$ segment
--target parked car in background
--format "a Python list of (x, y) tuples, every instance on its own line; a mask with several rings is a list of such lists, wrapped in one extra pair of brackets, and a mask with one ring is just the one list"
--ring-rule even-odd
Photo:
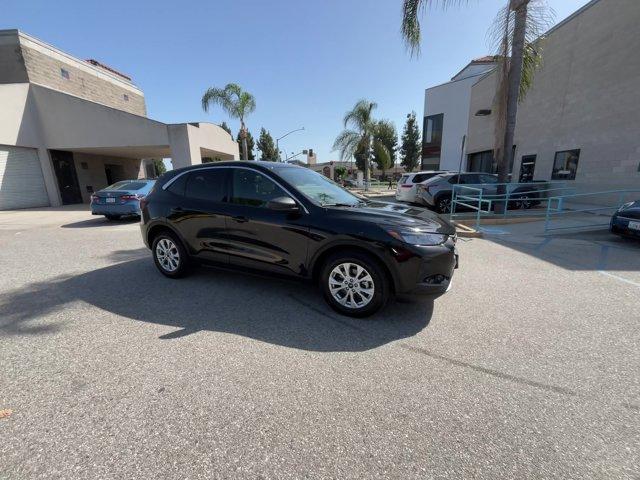
[(350, 179), (344, 179), (342, 183), (344, 187), (353, 188), (357, 187), (357, 183), (356, 180)]
[(140, 200), (146, 196), (151, 190), (155, 184), (155, 180), (126, 180), (118, 182), (92, 194), (90, 207), (93, 215), (103, 215), (110, 220), (116, 220), (124, 216), (136, 215), (140, 215)]
[[(417, 202), (441, 213), (447, 213), (451, 211), (453, 188), (456, 184), (473, 186), (477, 188), (481, 188), (483, 197), (488, 197), (498, 195), (498, 175), (479, 172), (466, 172), (464, 173), (445, 173), (432, 178), (417, 187)], [(510, 192), (509, 208), (517, 208), (528, 209), (540, 203), (540, 194), (536, 185), (532, 184), (518, 186)], [(463, 191), (463, 194), (477, 196), (478, 191)], [(473, 204), (472, 200), (464, 203)], [(484, 204), (482, 208), (487, 208)]]
[(424, 208), (361, 199), (320, 174), (306, 168), (282, 163), (254, 161), (248, 162), (235, 161), (188, 167), (168, 172), (158, 180), (158, 185), (142, 202), (141, 232), (144, 241), (151, 250), (156, 267), (165, 276), (175, 278), (183, 276), (193, 261), (247, 269), (318, 281), (328, 305), (343, 314), (356, 317), (368, 316), (381, 309), (392, 293), (440, 295), (448, 290), (457, 264), (455, 228), (444, 219)]
[(615, 234), (632, 237), (640, 238), (640, 200), (636, 200), (622, 205), (614, 214), (611, 219), (610, 226), (610, 231)]
[(430, 179), (440, 174), (449, 173), (446, 171), (422, 171), (420, 172), (403, 174), (398, 181), (395, 196), (396, 200), (405, 202), (414, 203), (418, 201), (417, 196), (417, 185)]

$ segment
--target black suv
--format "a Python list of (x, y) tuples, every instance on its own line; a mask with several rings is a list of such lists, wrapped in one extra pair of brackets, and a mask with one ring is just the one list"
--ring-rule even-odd
[(355, 196), (322, 175), (304, 167), (272, 162), (244, 162), (235, 161), (197, 165), (168, 172), (159, 179), (150, 194), (141, 201), (141, 230), (144, 241), (152, 251), (155, 264), (162, 274), (173, 279), (183, 276), (194, 261), (281, 274), (318, 281), (328, 303), (340, 313), (360, 317), (367, 316), (382, 308), (391, 293), (411, 293), (442, 294), (448, 289), (457, 264), (455, 227), (436, 214), (421, 208), (368, 200)]

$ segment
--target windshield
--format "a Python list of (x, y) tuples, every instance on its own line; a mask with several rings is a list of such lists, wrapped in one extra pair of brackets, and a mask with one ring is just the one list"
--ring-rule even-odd
[(133, 191), (142, 189), (152, 182), (140, 181), (120, 181), (106, 188), (108, 190), (120, 190)]
[(322, 206), (335, 205), (356, 205), (363, 202), (359, 198), (344, 189), (323, 175), (303, 167), (299, 168), (284, 168), (278, 169), (278, 174), (301, 193), (314, 202)]

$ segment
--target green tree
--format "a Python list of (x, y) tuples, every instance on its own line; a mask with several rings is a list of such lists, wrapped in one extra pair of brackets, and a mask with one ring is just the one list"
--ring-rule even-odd
[(401, 140), (402, 142), (400, 150), (401, 162), (407, 172), (411, 172), (418, 166), (421, 155), (421, 138), (416, 118), (416, 113), (414, 112), (407, 115), (407, 120), (405, 124), (403, 134)]
[(162, 159), (154, 159), (153, 161), (154, 167), (156, 174), (158, 177), (167, 172), (166, 167)]
[(394, 165), (396, 160), (396, 154), (398, 138), (395, 126), (393, 123), (387, 120), (379, 120), (377, 124), (375, 135), (379, 142), (387, 148), (383, 149), (374, 149), (374, 155), (373, 159), (378, 169), (382, 171), (383, 178), (386, 178), (386, 171)]
[[(247, 129), (245, 138), (247, 150), (247, 156), (246, 160), (254, 160), (256, 159), (254, 151), (255, 145), (255, 141), (251, 133)], [(240, 131), (237, 135), (236, 140), (240, 148), (242, 149), (243, 141)]]
[(278, 160), (278, 155), (276, 151), (275, 143), (272, 137), (268, 131), (262, 128), (260, 134), (257, 144), (257, 148), (261, 153), (261, 160), (276, 161)]
[(347, 169), (343, 166), (338, 166), (334, 168), (334, 172), (337, 177), (338, 178), (342, 180), (345, 176), (347, 172)]
[(237, 84), (229, 83), (222, 89), (213, 87), (206, 90), (202, 98), (202, 108), (206, 113), (212, 105), (219, 105), (232, 118), (240, 119), (240, 130), (239, 134), (241, 142), (242, 159), (249, 160), (249, 147), (247, 137), (248, 131), (246, 127), (245, 120), (246, 116), (255, 111), (256, 105), (255, 98), (249, 93), (245, 91)]
[(221, 128), (223, 129), (233, 137), (231, 129), (227, 124), (227, 123), (223, 121), (220, 125)]
[(386, 146), (375, 136), (378, 129), (378, 123), (373, 117), (372, 112), (377, 107), (376, 103), (365, 100), (360, 100), (354, 105), (353, 109), (347, 112), (343, 120), (344, 130), (339, 134), (334, 143), (333, 149), (340, 151), (340, 159), (344, 161), (364, 149), (364, 168), (365, 178), (368, 186), (370, 179), (370, 166), (371, 156), (374, 151), (385, 152)]
[[(497, 50), (496, 60), (498, 64), (498, 87), (494, 102), (495, 121), (494, 142), (494, 156), (497, 164), (498, 182), (504, 183), (508, 182), (509, 168), (513, 160), (513, 147), (518, 105), (518, 101), (524, 98), (527, 91), (532, 85), (535, 72), (541, 64), (541, 35), (551, 22), (552, 16), (544, 0), (508, 0), (506, 6), (499, 11), (490, 33)], [(421, 33), (419, 17), (427, 5), (438, 5), (445, 7), (455, 4), (470, 3), (469, 0), (403, 0), (402, 35), (412, 56), (420, 53)], [(504, 209), (504, 203), (495, 202), (498, 211)], [(502, 195), (506, 190), (502, 185), (497, 192)]]

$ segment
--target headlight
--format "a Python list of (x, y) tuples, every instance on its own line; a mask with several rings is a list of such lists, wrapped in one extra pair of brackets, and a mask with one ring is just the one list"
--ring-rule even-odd
[(620, 212), (632, 207), (636, 202), (632, 201), (633, 202), (629, 202), (622, 205), (617, 211)]
[(399, 240), (412, 245), (434, 246), (444, 243), (447, 239), (447, 235), (424, 232), (417, 229), (407, 229), (403, 230), (386, 230), (393, 237)]

